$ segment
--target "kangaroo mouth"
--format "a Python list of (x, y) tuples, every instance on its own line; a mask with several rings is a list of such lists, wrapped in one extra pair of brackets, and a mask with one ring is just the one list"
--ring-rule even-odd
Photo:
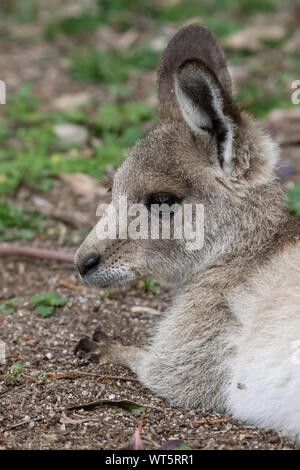
[(135, 279), (135, 274), (129, 269), (125, 267), (111, 268), (99, 267), (98, 269), (94, 269), (88, 272), (83, 276), (80, 273), (80, 276), (84, 283), (91, 287), (104, 288), (119, 287), (123, 286), (127, 284)]

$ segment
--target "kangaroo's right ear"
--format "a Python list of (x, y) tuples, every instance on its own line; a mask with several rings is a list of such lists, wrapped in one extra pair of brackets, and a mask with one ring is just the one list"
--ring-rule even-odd
[(240, 113), (232, 98), (231, 81), (222, 49), (213, 33), (201, 25), (195, 24), (187, 27), (178, 32), (170, 42), (163, 54), (158, 69), (158, 89), (160, 104), (160, 119), (165, 119), (169, 117), (184, 119), (194, 133), (209, 132), (216, 140), (219, 151), (218, 159), (221, 166), (225, 171), (229, 172), (233, 169), (232, 147), (234, 126), (240, 122)]

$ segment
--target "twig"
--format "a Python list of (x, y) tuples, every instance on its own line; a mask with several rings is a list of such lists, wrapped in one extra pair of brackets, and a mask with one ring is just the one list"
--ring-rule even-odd
[(39, 421), (43, 419), (42, 417), (36, 417), (38, 418), (29, 419), (25, 419), (19, 422), (5, 428), (4, 431), (10, 430), (21, 426), (28, 423), (33, 422)]
[(102, 375), (94, 373), (85, 372), (77, 371), (70, 371), (68, 372), (54, 374), (56, 373), (51, 373), (47, 374), (47, 377), (49, 377), (53, 380), (66, 379), (74, 379), (80, 377), (80, 376), (95, 377), (97, 378), (97, 382), (99, 380), (107, 379), (105, 378), (118, 380), (133, 381), (138, 381), (138, 379), (134, 377), (128, 376), (122, 376), (106, 375)]
[(223, 418), (209, 419), (205, 419), (194, 421), (195, 424), (211, 424), (226, 423), (230, 421), (230, 419), (225, 417)]
[(146, 410), (145, 408), (141, 416), (138, 428), (139, 432), (140, 433), (141, 433), (144, 420), (145, 414), (146, 414)]
[(26, 256), (38, 258), (49, 259), (68, 262), (73, 263), (73, 254), (64, 252), (59, 252), (52, 250), (41, 249), (7, 244), (0, 244), (0, 255), (10, 256), (15, 255)]
[(66, 287), (70, 289), (79, 291), (83, 290), (83, 286), (76, 285), (68, 281), (61, 279), (60, 279), (58, 283), (59, 287), (60, 286)]
[(130, 381), (134, 381), (136, 382), (140, 381), (136, 378), (129, 376), (121, 376), (107, 375), (103, 375), (98, 377), (97, 381), (99, 381), (106, 378), (118, 380)]

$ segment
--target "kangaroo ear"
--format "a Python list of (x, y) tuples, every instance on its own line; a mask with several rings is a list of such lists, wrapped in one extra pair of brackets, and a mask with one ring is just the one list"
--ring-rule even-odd
[(231, 96), (231, 81), (222, 49), (213, 33), (203, 26), (195, 24), (180, 30), (171, 41), (162, 56), (158, 69), (158, 88), (160, 103), (160, 118), (164, 119), (168, 117), (183, 117), (194, 133), (208, 132), (215, 137), (217, 141), (220, 163), (224, 170), (230, 172), (233, 166), (232, 155), (232, 144), (234, 125), (240, 122), (240, 113)]
[(224, 91), (218, 80), (215, 76), (205, 65), (198, 61), (187, 61), (180, 66), (175, 75), (175, 91), (181, 112), (186, 122), (194, 133), (208, 132), (216, 139), (218, 150), (219, 163), (225, 172), (231, 172), (233, 168), (232, 148), (234, 121), (238, 120), (238, 114), (233, 102)]

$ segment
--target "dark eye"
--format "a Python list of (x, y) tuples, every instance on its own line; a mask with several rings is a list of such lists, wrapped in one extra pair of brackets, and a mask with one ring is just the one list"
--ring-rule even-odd
[(165, 192), (160, 192), (158, 193), (153, 193), (149, 195), (146, 200), (146, 205), (148, 209), (157, 212), (161, 215), (165, 213), (169, 213), (174, 214), (174, 208), (171, 207), (176, 204), (180, 204), (181, 200), (179, 197), (171, 193)]

